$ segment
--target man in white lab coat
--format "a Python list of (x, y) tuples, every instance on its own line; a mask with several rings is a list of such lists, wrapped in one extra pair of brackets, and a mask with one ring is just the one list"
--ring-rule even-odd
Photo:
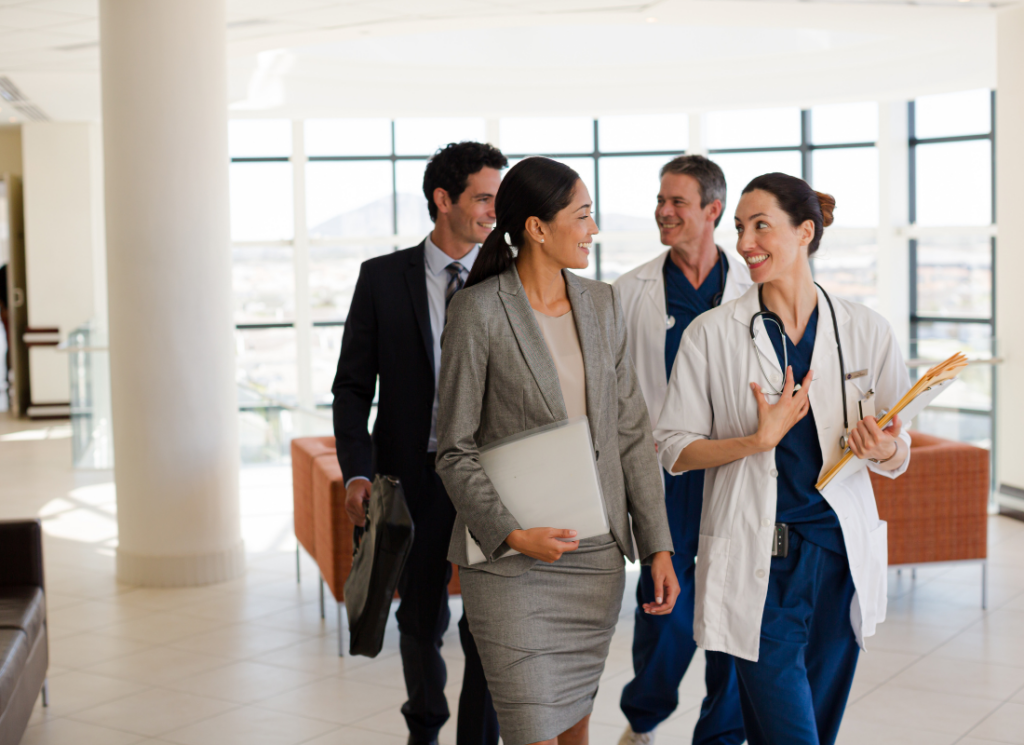
[[(670, 249), (619, 278), (616, 283), (627, 320), (629, 348), (654, 427), (666, 396), (667, 384), (684, 329), (701, 313), (740, 296), (752, 285), (746, 265), (734, 251), (725, 251), (714, 243), (714, 230), (721, 219), (726, 199), (726, 182), (719, 166), (701, 155), (683, 155), (663, 166), (655, 216), (662, 243)], [(652, 602), (654, 590), (649, 568), (643, 567), (637, 589), (637, 604), (633, 648), (635, 678), (624, 688), (620, 705), (630, 723), (619, 745), (646, 745), (654, 741), (654, 729), (674, 712), (678, 704), (678, 688), (697, 647), (693, 639), (694, 576), (704, 479), (702, 471), (673, 476), (664, 473), (667, 510), (676, 553), (673, 559), (682, 590), (672, 615), (654, 617), (641, 611), (643, 603)], [(694, 745), (742, 743), (745, 738), (736, 677), (732, 659), (724, 653), (707, 652), (705, 677), (708, 690), (694, 734)]]

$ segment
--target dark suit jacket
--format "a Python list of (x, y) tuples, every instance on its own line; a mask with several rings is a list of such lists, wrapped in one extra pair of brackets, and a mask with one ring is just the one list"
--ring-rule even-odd
[[(424, 252), (424, 243), (417, 246), (371, 259), (362, 264), (345, 327), (334, 387), (333, 417), (338, 458), (345, 481), (357, 475), (373, 480), (376, 473), (398, 476), (404, 483), (410, 503), (415, 499), (416, 486), (423, 478), (435, 391), (433, 344), (429, 318)], [(379, 378), (378, 409), (372, 437), (367, 432), (367, 422)]]

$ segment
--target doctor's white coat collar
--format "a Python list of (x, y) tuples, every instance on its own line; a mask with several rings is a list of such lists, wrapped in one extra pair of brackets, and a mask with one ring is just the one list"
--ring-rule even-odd
[[(627, 343), (650, 416), (653, 429), (664, 400), (668, 383), (665, 367), (666, 320), (665, 287), (663, 268), (669, 253), (667, 249), (653, 259), (623, 275), (616, 282), (628, 327)], [(745, 263), (735, 251), (728, 251), (716, 246), (729, 265), (722, 300), (722, 305), (743, 295), (752, 284)]]

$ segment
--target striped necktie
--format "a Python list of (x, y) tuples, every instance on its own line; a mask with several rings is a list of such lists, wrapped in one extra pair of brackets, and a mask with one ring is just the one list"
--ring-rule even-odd
[(463, 268), (460, 262), (454, 261), (447, 266), (445, 270), (449, 273), (449, 278), (445, 293), (445, 322), (447, 322), (447, 313), (448, 307), (455, 293), (463, 288), (465, 283), (461, 275)]

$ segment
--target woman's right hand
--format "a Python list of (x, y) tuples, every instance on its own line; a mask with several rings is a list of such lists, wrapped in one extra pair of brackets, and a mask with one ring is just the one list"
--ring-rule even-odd
[(757, 402), (758, 416), (758, 429), (754, 437), (759, 450), (766, 451), (775, 448), (788, 431), (809, 412), (809, 390), (813, 377), (813, 370), (809, 370), (802, 382), (801, 388), (794, 393), (795, 384), (791, 365), (786, 368), (785, 385), (777, 403), (769, 404), (765, 395), (756, 381), (750, 384)]
[(574, 530), (541, 527), (524, 530), (513, 530), (506, 539), (506, 543), (513, 549), (532, 558), (548, 563), (552, 563), (560, 559), (563, 553), (576, 550), (579, 545), (579, 540), (573, 540), (578, 533)]

